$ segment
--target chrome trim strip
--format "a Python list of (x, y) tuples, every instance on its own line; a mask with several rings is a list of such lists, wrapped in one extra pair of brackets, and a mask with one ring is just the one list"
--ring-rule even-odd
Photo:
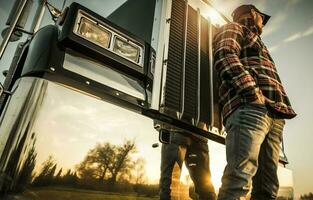
[(0, 59), (1, 59), (8, 44), (11, 36), (13, 33), (15, 29), (20, 17), (21, 17), (23, 11), (26, 6), (28, 0), (23, 0), (18, 8), (14, 17), (14, 19), (12, 23), (9, 27), (8, 31), (5, 35), (1, 43), (0, 48)]
[(102, 64), (89, 60), (70, 54), (66, 53), (64, 60), (63, 68), (92, 80), (120, 91), (136, 98), (143, 100), (145, 100), (145, 90), (135, 80), (115, 71), (108, 67)]
[(36, 12), (34, 20), (31, 27), (32, 27), (31, 29), (33, 33), (36, 33), (39, 29), (41, 25), (44, 15), (46, 8), (46, 6), (47, 0), (42, 0), (37, 4), (39, 4), (37, 9)]
[(199, 122), (200, 120), (200, 116), (201, 108), (200, 110), (201, 98), (201, 17), (200, 10), (198, 7), (197, 11), (198, 29), (198, 92), (197, 96), (198, 96), (197, 112), (197, 116), (195, 124), (196, 126)]
[(170, 22), (172, 2), (171, 0), (160, 1), (160, 8), (155, 8), (160, 10), (159, 22), (158, 23), (155, 16), (155, 23), (153, 29), (154, 34), (155, 32), (155, 37), (153, 37), (154, 43), (155, 48), (156, 46), (156, 57), (155, 70), (153, 84), (153, 90), (151, 108), (155, 110), (159, 110), (160, 106), (164, 100), (164, 91), (166, 80), (167, 66), (168, 50), (169, 42), (170, 26)]
[(185, 101), (185, 80), (186, 76), (185, 72), (186, 58), (186, 54), (187, 38), (188, 16), (188, 0), (185, 0), (186, 5), (185, 24), (184, 41), (184, 46), (183, 63), (183, 67), (181, 83), (182, 83), (181, 92), (181, 109), (179, 114), (179, 118), (181, 119), (184, 113)]
[(209, 52), (209, 70), (210, 74), (209, 78), (210, 84), (209, 82), (210, 88), (210, 96), (209, 94), (210, 102), (210, 111), (211, 109), (210, 118), (210, 126), (213, 127), (214, 123), (214, 103), (213, 80), (213, 46), (212, 42), (213, 42), (212, 36), (213, 38), (212, 30), (212, 26), (210, 18), (208, 18), (208, 34)]

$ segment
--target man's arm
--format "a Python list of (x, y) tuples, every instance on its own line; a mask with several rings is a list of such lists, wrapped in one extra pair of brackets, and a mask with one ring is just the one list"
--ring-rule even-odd
[(259, 103), (264, 103), (264, 98), (256, 84), (255, 80), (251, 75), (244, 67), (241, 62), (239, 58), (244, 39), (242, 27), (238, 24), (234, 23), (224, 25), (216, 35), (214, 43), (214, 57), (215, 61), (214, 66), (218, 73), (222, 81), (225, 81), (231, 85), (239, 95), (245, 97), (251, 101), (255, 101), (255, 100)]

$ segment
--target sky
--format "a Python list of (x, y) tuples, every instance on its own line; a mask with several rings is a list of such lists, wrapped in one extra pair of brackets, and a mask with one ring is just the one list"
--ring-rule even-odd
[[(313, 126), (313, 106), (312, 102), (313, 94), (313, 79), (311, 78), (313, 71), (311, 60), (313, 57), (313, 51), (311, 46), (313, 45), (313, 0), (213, 0), (214, 5), (223, 13), (230, 18), (230, 15), (233, 9), (242, 4), (253, 4), (262, 11), (272, 16), (272, 17), (264, 29), (262, 36), (263, 41), (267, 46), (274, 60), (284, 86), (294, 109), (299, 116), (291, 120), (287, 120), (284, 133), (285, 152), (290, 163), (286, 166), (293, 171), (295, 190), (297, 195), (306, 193), (313, 192), (313, 161), (312, 157), (313, 151), (313, 136), (312, 132)], [(2, 31), (13, 1), (0, 0), (0, 28)], [(0, 61), (0, 72), (9, 67), (10, 61), (10, 57), (17, 43), (13, 43), (8, 46), (8, 50), (4, 56)], [(98, 6), (96, 1), (81, 1), (85, 6), (95, 8), (96, 12), (104, 16), (108, 14), (107, 10)], [(106, 1), (112, 7), (118, 7), (124, 0)], [(63, 1), (49, 1), (60, 7)], [(0, 75), (0, 80), (3, 84), (4, 77)], [(67, 0), (67, 5), (71, 2)], [(45, 21), (48, 20), (46, 15)]]

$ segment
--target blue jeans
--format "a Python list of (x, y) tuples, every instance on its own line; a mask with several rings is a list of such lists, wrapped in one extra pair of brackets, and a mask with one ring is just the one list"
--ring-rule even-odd
[(231, 200), (244, 199), (251, 188), (252, 187), (251, 199), (258, 200), (265, 200), (276, 199), (279, 186), (277, 171), (279, 159), (279, 154), (283, 128), (285, 123), (285, 119), (277, 119), (269, 113), (265, 105), (253, 104), (244, 104), (237, 109), (226, 119), (226, 130), (227, 134), (226, 139), (226, 154), (227, 162), (222, 179), (222, 185), (220, 189), (218, 199), (221, 200)]
[(207, 141), (195, 141), (178, 133), (171, 133), (170, 144), (162, 144), (161, 161), (160, 191), (160, 200), (180, 199), (179, 197), (175, 196), (176, 190), (180, 188), (176, 186), (179, 182), (179, 178), (181, 174), (182, 165), (184, 161), (189, 172), (190, 176), (193, 181), (197, 195), (199, 200), (215, 200), (216, 198), (214, 187), (211, 181), (211, 174), (209, 164), (209, 153)]

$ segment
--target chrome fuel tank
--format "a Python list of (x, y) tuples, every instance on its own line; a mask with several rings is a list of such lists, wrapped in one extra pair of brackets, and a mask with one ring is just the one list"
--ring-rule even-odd
[[(1, 118), (0, 131), (0, 183), (1, 199), (8, 199), (12, 198), (44, 200), (51, 199), (93, 199), (99, 196), (105, 199), (114, 198), (126, 198), (135, 199), (141, 196), (148, 196), (142, 199), (157, 199), (161, 150), (158, 143), (158, 135), (153, 125), (153, 119), (98, 98), (60, 84), (40, 78), (30, 77), (25, 77), (18, 80), (15, 85), (15, 90)], [(225, 161), (224, 145), (213, 142), (209, 142), (211, 153), (211, 162), (215, 164), (212, 169), (213, 175), (213, 181), (218, 189)], [(189, 189), (191, 180), (185, 167), (181, 177), (179, 194), (185, 197), (189, 195)], [(118, 168), (112, 166), (118, 161), (122, 162), (124, 167)], [(124, 160), (120, 158), (121, 152), (127, 152)]]

